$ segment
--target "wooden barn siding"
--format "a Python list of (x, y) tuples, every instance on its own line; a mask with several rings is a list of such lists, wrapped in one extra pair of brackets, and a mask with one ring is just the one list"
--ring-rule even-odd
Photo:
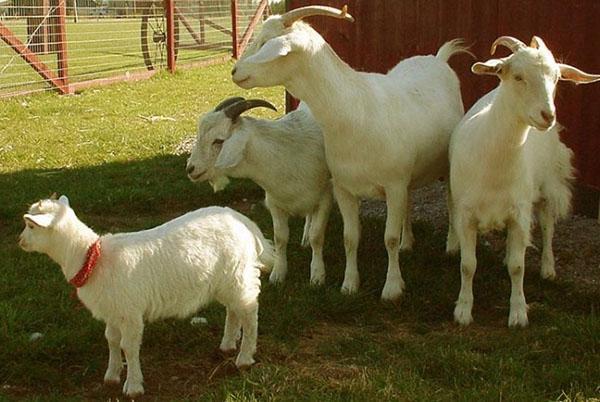
[[(533, 34), (542, 37), (558, 59), (592, 73), (600, 73), (600, 0), (398, 0), (287, 0), (288, 9), (314, 4), (330, 5), (339, 8), (345, 4), (356, 20), (355, 24), (324, 17), (312, 17), (307, 19), (326, 39), (344, 60), (358, 70), (386, 72), (400, 60), (418, 54), (434, 53), (447, 40), (460, 37), (473, 46), (472, 50), (480, 60), (488, 60), (490, 45), (500, 35), (512, 35), (528, 43)], [(576, 153), (575, 163), (581, 183), (600, 189), (600, 84), (579, 85), (560, 83), (557, 97), (558, 119), (566, 127), (562, 138)], [(476, 76), (470, 72), (471, 58), (465, 55), (453, 57), (451, 64), (460, 77), (464, 102), (467, 109), (481, 96), (497, 85), (497, 80), (492, 77)], [(497, 57), (508, 55), (507, 50), (499, 47)]]

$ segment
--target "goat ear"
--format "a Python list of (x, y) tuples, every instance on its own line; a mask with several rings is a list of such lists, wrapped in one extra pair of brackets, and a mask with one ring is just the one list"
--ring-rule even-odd
[(27, 221), (30, 222), (35, 225), (39, 227), (47, 228), (51, 223), (54, 217), (52, 214), (46, 214), (26, 214), (22, 217)]
[(497, 59), (491, 59), (485, 62), (478, 62), (472, 65), (471, 70), (474, 73), (480, 75), (494, 75), (498, 76), (501, 72), (504, 65), (504, 61)]
[(69, 205), (69, 200), (65, 195), (61, 195), (59, 199), (58, 200), (59, 203), (63, 205), (68, 207)]
[(570, 81), (574, 82), (578, 84), (583, 84), (595, 82), (600, 80), (600, 75), (590, 74), (584, 72), (580, 70), (575, 67), (565, 64), (559, 64), (560, 72), (561, 73), (560, 80)]
[(253, 55), (246, 59), (247, 62), (256, 63), (264, 63), (269, 62), (276, 59), (276, 58), (284, 56), (290, 53), (292, 49), (289, 39), (283, 36), (281, 36), (269, 40)]
[(246, 145), (248, 141), (248, 136), (243, 133), (238, 133), (233, 135), (223, 143), (221, 150), (215, 163), (215, 168), (220, 170), (232, 168), (239, 164), (243, 158)]

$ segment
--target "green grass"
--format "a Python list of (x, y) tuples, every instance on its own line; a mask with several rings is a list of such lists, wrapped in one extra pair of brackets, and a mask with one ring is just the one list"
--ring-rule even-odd
[[(344, 265), (341, 218), (336, 210), (331, 216), (326, 242), (327, 285), (317, 289), (308, 285), (310, 252), (298, 246), (303, 222), (293, 219), (289, 257), (290, 272), (285, 285), (273, 286), (264, 278), (260, 302), (258, 364), (243, 373), (234, 369), (233, 363), (216, 352), (223, 330), (224, 308), (215, 304), (200, 312), (210, 324), (192, 328), (187, 320), (169, 320), (147, 325), (141, 354), (148, 399), (252, 401), (256, 400), (313, 401), (437, 400), (582, 401), (600, 396), (600, 345), (599, 290), (583, 292), (574, 283), (541, 281), (536, 267), (528, 268), (524, 287), (530, 307), (530, 328), (516, 331), (506, 328), (510, 284), (500, 256), (484, 245), (479, 250), (480, 267), (475, 278), (475, 324), (465, 329), (452, 324), (453, 304), (460, 286), (458, 259), (444, 256), (444, 234), (423, 222), (415, 222), (416, 249), (400, 256), (407, 291), (399, 303), (381, 303), (379, 297), (385, 278), (384, 218), (364, 218), (359, 257), (362, 290), (352, 298), (339, 293)], [(99, 232), (133, 231), (151, 227), (195, 208), (216, 204), (236, 206), (258, 223), (268, 237), (272, 237), (270, 216), (261, 203), (263, 192), (249, 181), (237, 180), (222, 193), (213, 194), (208, 185), (192, 185), (184, 175), (185, 157), (173, 155), (174, 146), (194, 131), (196, 117), (227, 96), (239, 95), (266, 98), (283, 110), (282, 88), (242, 91), (228, 80), (231, 63), (199, 70), (165, 74), (137, 84), (120, 84), (71, 96), (47, 94), (0, 101), (0, 281), (0, 399), (59, 400), (103, 400), (120, 397), (119, 390), (101, 386), (108, 354), (101, 323), (96, 321), (70, 297), (71, 290), (57, 266), (45, 256), (23, 253), (14, 242), (23, 226), (21, 217), (30, 203), (55, 191), (67, 194), (79, 217)], [(176, 119), (150, 123), (139, 116), (167, 116)], [(252, 114), (273, 118), (275, 113), (257, 109)], [(44, 333), (42, 340), (28, 341), (32, 332)]]

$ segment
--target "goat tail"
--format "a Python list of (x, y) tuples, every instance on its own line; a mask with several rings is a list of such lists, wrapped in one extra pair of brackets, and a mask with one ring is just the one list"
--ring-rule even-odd
[(476, 60), (476, 56), (469, 50), (470, 46), (466, 45), (463, 39), (459, 38), (456, 38), (445, 43), (441, 46), (436, 55), (436, 57), (442, 61), (447, 62), (454, 55), (458, 53), (466, 53), (470, 55)]
[(307, 215), (305, 219), (305, 223), (301, 242), (301, 246), (305, 248), (309, 246), (309, 236), (311, 223), (312, 219), (311, 220), (311, 215)]
[(275, 260), (275, 253), (273, 243), (269, 240), (265, 238), (262, 232), (256, 223), (246, 216), (240, 213), (236, 213), (237, 217), (251, 233), (254, 239), (256, 256), (256, 266), (264, 273), (268, 273), (272, 270)]
[(257, 265), (261, 272), (266, 273), (270, 273), (273, 267), (275, 260), (275, 255), (273, 243), (269, 240), (265, 238), (261, 230), (254, 222), (249, 219), (247, 219), (246, 225), (253, 234), (255, 241), (256, 251), (258, 258)]

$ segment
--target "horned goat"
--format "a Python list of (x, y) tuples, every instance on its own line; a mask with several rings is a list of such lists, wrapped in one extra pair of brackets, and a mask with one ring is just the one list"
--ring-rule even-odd
[(600, 75), (589, 75), (571, 66), (558, 63), (541, 39), (534, 36), (529, 47), (515, 38), (504, 36), (492, 43), (491, 54), (499, 44), (508, 47), (513, 53), (507, 57), (474, 64), (471, 70), (476, 74), (490, 74), (500, 78), (499, 86), (479, 100), (466, 115), (452, 134), (450, 148), (450, 205), (458, 242), (448, 241), (448, 251), (455, 251), (460, 247), (461, 259), (461, 288), (454, 312), (455, 321), (463, 325), (471, 323), (473, 302), (472, 283), (476, 267), (476, 249), (477, 233), (497, 229), (507, 228), (506, 255), (505, 259), (512, 285), (508, 326), (524, 326), (528, 325), (527, 308), (523, 288), (525, 250), (530, 242), (530, 231), (533, 210), (537, 213), (542, 232), (543, 244), (541, 277), (553, 278), (555, 274), (552, 240), (556, 220), (569, 212), (571, 193), (569, 184), (574, 172), (571, 163), (572, 152), (560, 141), (556, 118), (554, 99), (557, 81), (562, 80), (586, 83), (600, 79)]
[(260, 289), (260, 269), (269, 270), (273, 261), (273, 249), (254, 223), (244, 216), (228, 208), (210, 207), (191, 212), (152, 229), (133, 233), (98, 235), (78, 219), (64, 195), (57, 200), (47, 199), (33, 204), (24, 216), (26, 225), (18, 242), (25, 251), (45, 253), (61, 266), (64, 276), (76, 287), (79, 298), (95, 317), (107, 323), (105, 334), (109, 347), (109, 360), (104, 382), (118, 384), (123, 366), (121, 355), (123, 349), (127, 363), (127, 377), (122, 391), (130, 397), (144, 393), (143, 380), (139, 358), (144, 322), (170, 317), (186, 317), (214, 299), (227, 307), (227, 313), (224, 334), (220, 347), (224, 352), (234, 350), (242, 328), (243, 334), (236, 366), (251, 366), (256, 348), (258, 301)]
[(284, 85), (291, 94), (307, 103), (323, 131), (327, 163), (331, 172), (335, 196), (343, 216), (346, 265), (342, 292), (355, 293), (359, 285), (357, 250), (360, 235), (359, 198), (384, 199), (387, 204), (385, 243), (388, 255), (387, 277), (381, 297), (388, 300), (399, 298), (404, 287), (398, 259), (399, 249), (412, 249), (413, 237), (410, 221), (410, 190), (423, 186), (448, 175), (448, 145), (451, 131), (464, 114), (458, 78), (446, 62), (453, 54), (467, 50), (457, 39), (444, 44), (435, 55), (413, 57), (402, 61), (386, 74), (357, 72), (340, 59), (325, 40), (311, 26), (299, 20), (312, 15), (324, 15), (354, 21), (346, 11), (324, 6), (308, 6), (270, 17), (264, 24), (261, 32), (236, 64), (232, 72), (234, 82), (242, 88)]
[(303, 104), (296, 110), (277, 120), (263, 120), (239, 115), (253, 107), (266, 107), (276, 110), (274, 106), (263, 100), (246, 100), (242, 98), (231, 98), (222, 102), (212, 111), (207, 113), (199, 120), (197, 140), (187, 164), (188, 177), (193, 181), (223, 182), (223, 177), (250, 178), (265, 190), (265, 200), (273, 221), (276, 259), (269, 280), (274, 283), (283, 281), (287, 272), (287, 262), (286, 253), (289, 236), (288, 218), (293, 215), (306, 217), (303, 244), (309, 241), (312, 248), (311, 284), (323, 284), (325, 277), (325, 268), (323, 258), (323, 246), (326, 226), (333, 199), (330, 176), (325, 159), (322, 134), (308, 107)]

